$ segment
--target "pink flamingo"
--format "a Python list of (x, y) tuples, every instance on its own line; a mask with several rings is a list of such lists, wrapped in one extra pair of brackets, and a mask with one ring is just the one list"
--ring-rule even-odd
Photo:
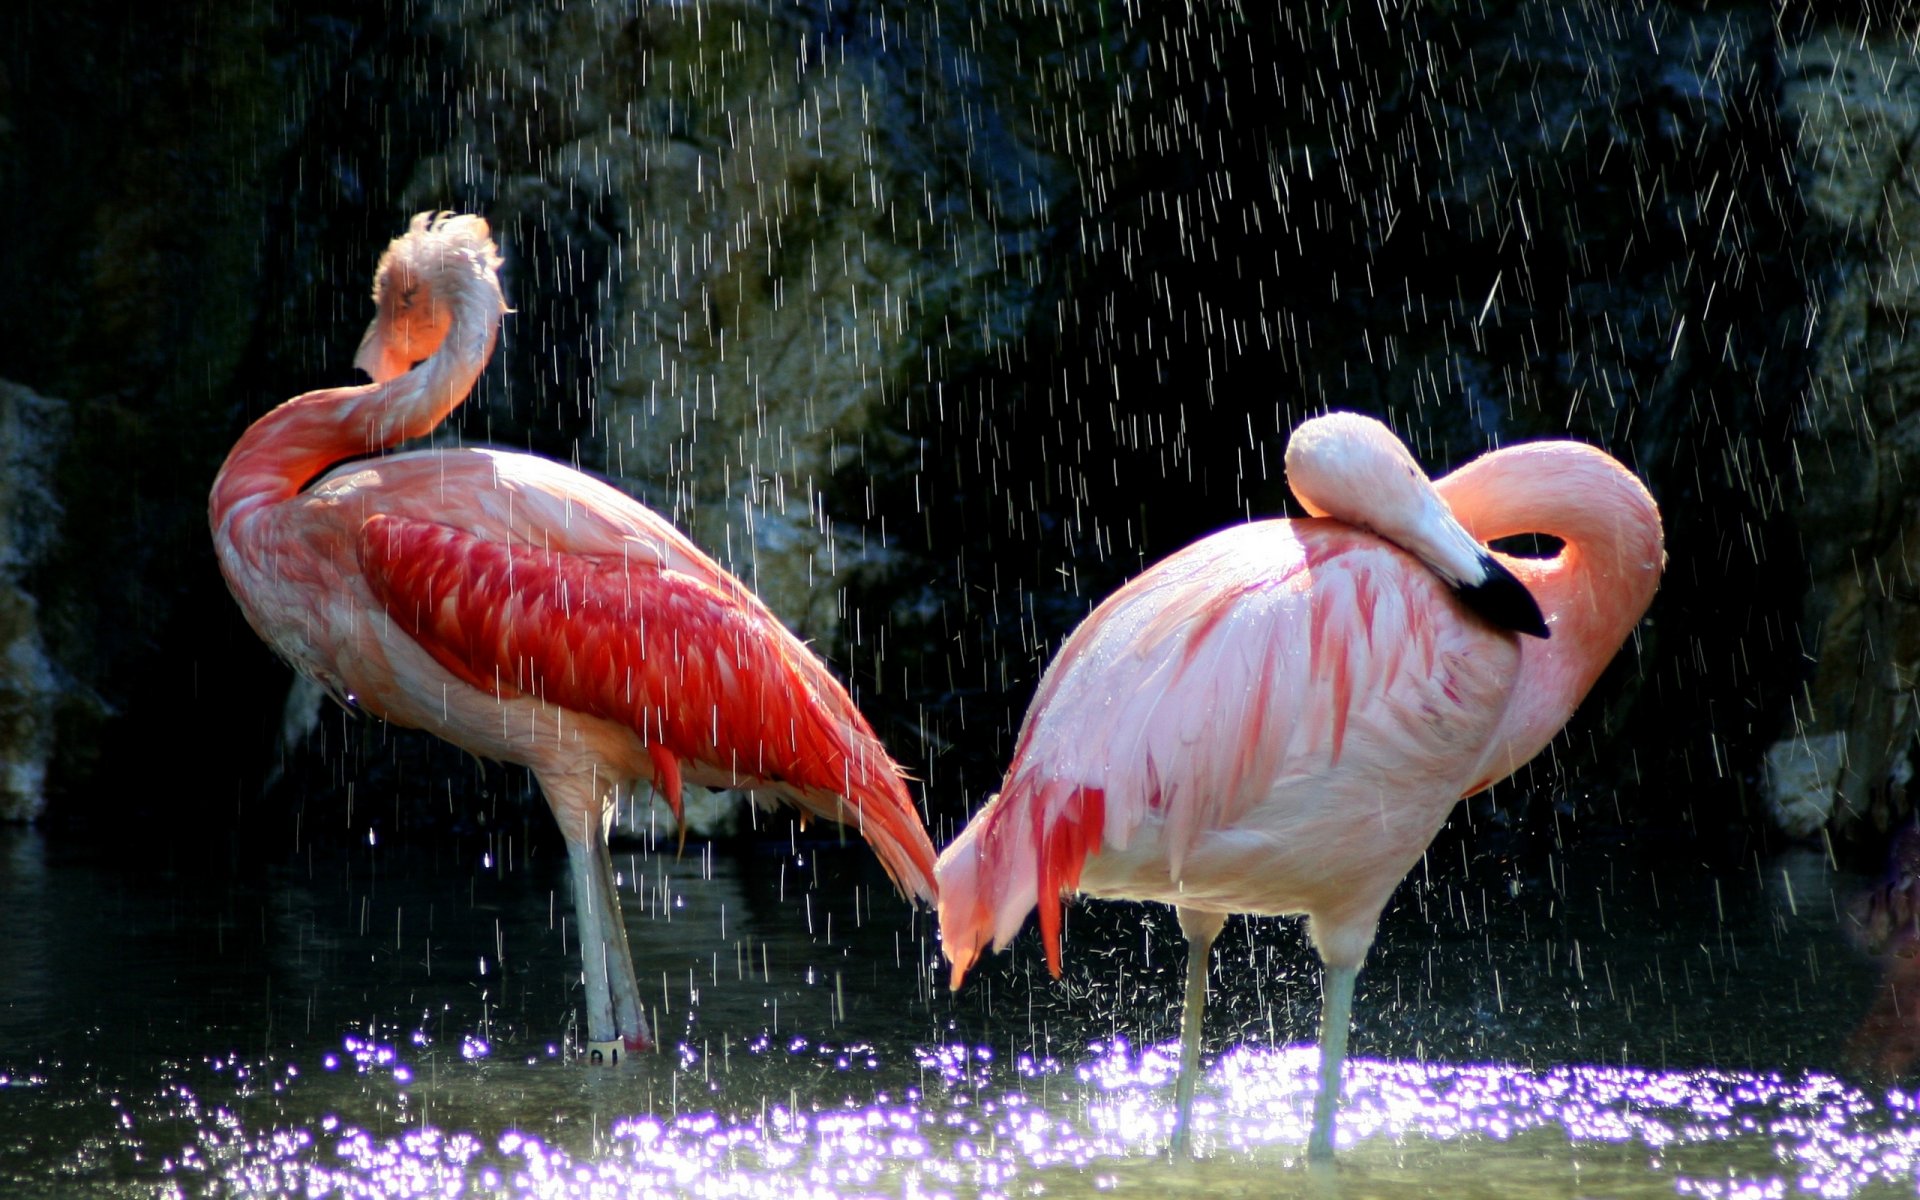
[[(1062, 895), (1155, 900), (1173, 905), (1190, 948), (1172, 1150), (1187, 1154), (1209, 950), (1229, 913), (1303, 914), (1324, 965), (1320, 1074), (1308, 1158), (1329, 1159), (1355, 980), (1388, 897), (1426, 848), (1455, 802), (1507, 776), (1535, 755), (1562, 726), (1649, 605), (1665, 559), (1658, 510), (1641, 483), (1604, 452), (1572, 442), (1539, 442), (1493, 451), (1434, 484), (1384, 424), (1352, 414), (1332, 414), (1300, 425), (1286, 451), (1289, 486), (1314, 519), (1257, 521), (1216, 533), (1170, 556), (1106, 599), (1067, 640), (1041, 682), (1001, 789), (942, 854), (936, 868), (941, 936), (956, 988), (987, 942), (1003, 948), (1036, 905), (1050, 968), (1059, 975)], [(1522, 533), (1550, 534), (1564, 544), (1548, 559), (1512, 558), (1486, 548), (1485, 541)]]
[(257, 634), (345, 705), (432, 732), (475, 754), (531, 767), (568, 844), (587, 1000), (589, 1061), (611, 1062), (651, 1045), (605, 841), (620, 787), (646, 780), (679, 812), (682, 783), (753, 789), (820, 817), (857, 824), (903, 892), (931, 901), (933, 850), (897, 766), (826, 667), (741, 584), (660, 517), (612, 487), (542, 458), (487, 449), (421, 450), (355, 461), (431, 431), (465, 398), (491, 354), (504, 305), (496, 274), (500, 263), (485, 220), (472, 216), (421, 213), (379, 261), (375, 287), (377, 314), (355, 359), (375, 383), (304, 393), (254, 422), (231, 451), (211, 490), (210, 519), (221, 571)]

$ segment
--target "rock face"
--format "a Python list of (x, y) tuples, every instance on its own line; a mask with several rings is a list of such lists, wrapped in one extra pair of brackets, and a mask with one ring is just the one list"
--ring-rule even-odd
[(235, 796), (230, 770), (259, 752), (231, 748), (252, 741), (251, 715), (277, 707), (257, 687), (222, 688), (227, 667), (244, 660), (224, 646), (208, 570), (205, 492), (233, 434), (230, 417), (261, 384), (247, 369), (251, 339), (261, 336), (262, 251), (279, 157), (302, 130), (274, 68), (286, 62), (281, 30), (268, 6), (208, 5), (191, 24), (146, 9), (82, 2), (0, 11), (0, 214), (9, 233), (0, 261), (0, 375), (11, 382), (0, 407), (8, 526), (0, 541), (0, 591), (9, 679), (0, 689), (0, 763), (14, 764), (14, 816), (33, 816), (36, 764), (47, 763), (47, 817), (116, 823), (144, 809), (190, 817), (214, 795)]
[(17, 385), (0, 381), (0, 570), (0, 821), (25, 821), (37, 818), (44, 811), (46, 776), (54, 749), (56, 713), (64, 687), (46, 650), (40, 603), (28, 589), (28, 576), (41, 567), (61, 536), (61, 507), (52, 490), (51, 469), (67, 436), (65, 405)]
[(509, 12), (475, 22), (460, 3), (436, 6), (429, 23), (459, 54), (466, 92), (480, 98), (445, 151), (422, 159), (406, 192), (408, 205), (430, 206), (450, 194), (476, 196), (506, 236), (524, 366), (571, 377), (569, 404), (586, 409), (580, 457), (622, 479), (714, 553), (802, 634), (837, 642), (847, 621), (842, 587), (856, 566), (886, 561), (890, 514), (876, 510), (870, 491), (839, 488), (841, 476), (913, 455), (912, 411), (936, 361), (964, 373), (987, 344), (1027, 327), (1029, 296), (1006, 285), (1061, 173), (997, 121), (972, 130), (950, 110), (979, 100), (932, 32), (878, 12), (850, 27), (811, 10), (751, 3), (633, 6), (608, 2)]
[[(513, 316), (478, 395), (444, 435), (528, 448), (608, 474), (681, 525), (822, 648), (943, 815), (960, 816), (992, 787), (1036, 677), (1079, 616), (1138, 568), (1224, 523), (1287, 511), (1279, 456), (1292, 425), (1326, 406), (1388, 414), (1437, 470), (1511, 439), (1569, 435), (1604, 445), (1646, 477), (1667, 513), (1671, 567), (1649, 623), (1526, 793), (1619, 821), (1870, 833), (1904, 814), (1916, 720), (1912, 384), (1914, 78), (1911, 48), (1758, 5), (1551, 8), (1517, 3), (1341, 9), (1307, 20), (1299, 6), (1147, 4), (588, 3), (210, 4), (195, 25), (77, 0), (0, 29), (0, 200), (17, 235), (0, 261), (0, 369), (39, 395), (73, 397), (70, 437), (21, 461), (13, 495), (56, 495), (67, 540), (1, 559), (0, 638), (19, 650), (17, 702), (0, 695), (0, 760), (47, 761), (42, 713), (58, 689), (52, 778), (95, 789), (220, 731), (233, 753), (204, 757), (209, 797), (251, 796), (274, 763), (285, 681), (225, 598), (204, 543), (204, 490), (243, 423), (298, 390), (348, 382), (374, 256), (413, 210), (483, 211), (502, 239)], [(380, 733), (362, 735), (397, 780), (467, 779)]]
[(1824, 825), (1844, 837), (1883, 836), (1913, 811), (1908, 792), (1920, 715), (1920, 578), (1920, 344), (1912, 335), (1920, 310), (1920, 162), (1920, 68), (1905, 42), (1827, 26), (1782, 49), (1783, 107), (1794, 133), (1795, 166), (1805, 210), (1804, 241), (1814, 295), (1807, 329), (1814, 350), (1806, 382), (1796, 401), (1792, 441), (1800, 522), (1810, 580), (1802, 620), (1802, 651), (1813, 661), (1805, 688), (1789, 698), (1782, 738), (1767, 752), (1767, 802), (1790, 833), (1807, 834)]

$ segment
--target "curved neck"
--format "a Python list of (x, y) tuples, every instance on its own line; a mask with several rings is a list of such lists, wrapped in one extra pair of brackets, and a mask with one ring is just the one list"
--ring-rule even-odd
[(1490, 453), (1435, 482), (1437, 489), (1469, 532), (1482, 542), (1525, 533), (1550, 535), (1564, 543), (1554, 556), (1539, 559), (1499, 556), (1535, 597), (1552, 635), (1545, 641), (1521, 638), (1521, 676), (1513, 694), (1527, 698), (1509, 710), (1489, 750), (1488, 782), (1510, 773), (1543, 748), (1580, 702), (1649, 607), (1665, 562), (1660, 517), (1655, 503), (1639, 480), (1603, 451), (1570, 441), (1521, 444)]
[(433, 430), (466, 398), (493, 350), (499, 315), (496, 295), (490, 304), (456, 302), (448, 336), (435, 353), (413, 370), (379, 383), (305, 393), (281, 404), (251, 425), (235, 445), (218, 474), (210, 499), (210, 522), (217, 529), (236, 511), (289, 499), (332, 465), (353, 457), (376, 453)]

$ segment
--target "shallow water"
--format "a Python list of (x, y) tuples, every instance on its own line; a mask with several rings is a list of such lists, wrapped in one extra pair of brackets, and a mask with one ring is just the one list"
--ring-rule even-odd
[(1489, 858), (1416, 873), (1392, 908), (1361, 984), (1337, 1168), (1310, 1172), (1301, 1163), (1313, 1078), (1317, 978), (1298, 928), (1278, 921), (1231, 923), (1215, 957), (1207, 1075), (1197, 1099), (1198, 1163), (1165, 1161), (1181, 952), (1167, 915), (1118, 904), (1074, 909), (1066, 980), (1046, 980), (1029, 935), (955, 994), (947, 990), (922, 916), (907, 912), (857, 849), (801, 844), (620, 856), (637, 959), (668, 1051), (608, 1072), (568, 1061), (577, 1009), (562, 852), (537, 837), (241, 852), (177, 846), (109, 849), (10, 830), (0, 840), (0, 1194), (138, 1196), (1084, 1195), (1911, 1195), (1920, 1176), (1920, 1124), (1913, 1092), (1864, 1087), (1840, 1072), (1848, 1039), (1873, 1000), (1878, 970), (1836, 932), (1853, 882), (1806, 854), (1713, 873), (1695, 864), (1626, 867), (1606, 853), (1549, 861), (1537, 878)]

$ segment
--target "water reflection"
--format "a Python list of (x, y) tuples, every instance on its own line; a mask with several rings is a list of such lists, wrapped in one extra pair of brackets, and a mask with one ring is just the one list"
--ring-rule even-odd
[(1301, 1162), (1313, 1087), (1311, 975), (1275, 963), (1306, 958), (1293, 932), (1269, 922), (1231, 936), (1215, 979), (1224, 1027), (1195, 1107), (1199, 1164), (1165, 1162), (1175, 1050), (1169, 1003), (1179, 967), (1171, 930), (1142, 926), (1141, 909), (1078, 910), (1074, 935), (1082, 964), (1063, 986), (1039, 979), (1019, 953), (957, 998), (937, 985), (926, 927), (864, 873), (865, 856), (826, 846), (622, 857), (635, 948), (674, 1049), (613, 1072), (568, 1062), (573, 995), (562, 859), (532, 846), (344, 848), (257, 867), (250, 856), (150, 849), (119, 856), (68, 848), (20, 832), (0, 834), (0, 898), (10, 922), (0, 946), (0, 1194), (136, 1196), (931, 1196), (1191, 1192), (1196, 1194), (1845, 1196), (1916, 1191), (1920, 1126), (1909, 1091), (1863, 1091), (1833, 1072), (1875, 986), (1873, 964), (1833, 940), (1849, 886), (1808, 861), (1758, 863), (1743, 880), (1607, 877), (1603, 886), (1556, 867), (1552, 888), (1492, 887), (1504, 901), (1482, 905), (1471, 874), (1415, 884), (1388, 917), (1356, 1041), (1337, 1170), (1310, 1174)]

